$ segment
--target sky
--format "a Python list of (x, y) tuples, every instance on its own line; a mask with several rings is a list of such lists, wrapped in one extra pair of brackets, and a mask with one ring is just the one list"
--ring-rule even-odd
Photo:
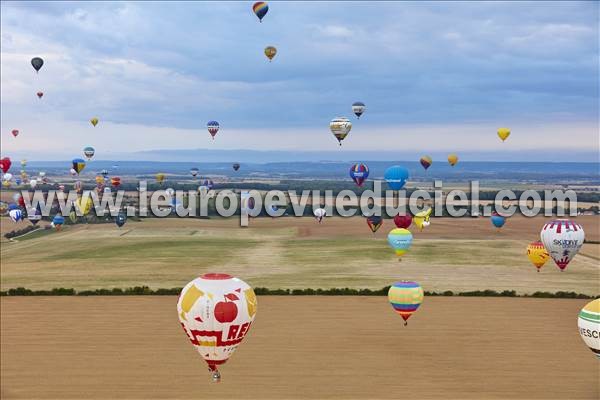
[[(559, 161), (598, 161), (599, 97), (599, 2), (347, 2), (269, 2), (269, 11), (261, 24), (251, 10), (252, 2), (1, 2), (1, 155), (43, 160), (60, 160), (80, 156), (83, 146), (95, 146), (97, 159), (134, 159), (152, 153), (153, 160), (174, 161), (178, 150), (202, 149), (307, 152), (397, 152), (409, 156), (428, 153), (463, 152), (472, 159), (507, 159)], [(351, 118), (354, 127), (340, 149), (329, 129), (329, 120), (341, 116)], [(351, 113), (351, 103), (362, 100), (368, 108), (359, 121)], [(207, 120), (219, 120), (221, 128), (214, 142), (205, 128)], [(495, 134), (498, 127), (511, 127), (511, 137), (503, 144)], [(270, 63), (262, 52), (267, 45), (277, 46), (278, 54)], [(37, 55), (46, 61), (37, 75), (29, 61)], [(97, 116), (101, 122), (94, 128), (88, 121)], [(11, 135), (12, 129), (20, 129), (17, 139)], [(44, 91), (41, 101), (35, 94)]]

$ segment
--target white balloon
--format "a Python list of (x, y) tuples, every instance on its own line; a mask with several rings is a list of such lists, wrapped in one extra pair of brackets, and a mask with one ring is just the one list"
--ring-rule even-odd
[(37, 185), (37, 180), (35, 179), (31, 179), (29, 183), (30, 183), (30, 186), (33, 190)]
[(541, 240), (544, 246), (559, 268), (563, 271), (569, 263), (578, 252), (584, 243), (585, 235), (583, 228), (581, 225), (573, 221), (565, 219), (553, 220), (545, 224), (541, 231)]
[(183, 289), (178, 300), (177, 307), (178, 317), (185, 332), (194, 347), (207, 363), (215, 381), (220, 379), (218, 366), (225, 363), (239, 345), (248, 332), (256, 314), (257, 302), (255, 294), (251, 287), (243, 281), (226, 274), (205, 274), (188, 283)]

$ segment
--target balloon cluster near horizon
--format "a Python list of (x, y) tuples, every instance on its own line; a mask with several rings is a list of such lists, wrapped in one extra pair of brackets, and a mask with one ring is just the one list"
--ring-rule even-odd
[(250, 286), (241, 280), (226, 274), (214, 273), (208, 273), (197, 278), (188, 283), (182, 290), (177, 303), (177, 313), (182, 327), (189, 340), (200, 355), (206, 361), (209, 370), (212, 374), (213, 381), (218, 382), (221, 376), (218, 368), (230, 358), (249, 331), (257, 311), (257, 301), (255, 293)]

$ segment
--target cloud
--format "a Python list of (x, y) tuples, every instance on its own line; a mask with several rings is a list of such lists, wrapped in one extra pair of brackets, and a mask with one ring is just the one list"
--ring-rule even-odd
[[(361, 122), (371, 134), (372, 142), (354, 141), (370, 148), (387, 148), (385, 132), (406, 129), (430, 134), (461, 127), (470, 135), (436, 135), (436, 145), (450, 148), (455, 142), (467, 149), (477, 142), (468, 126), (481, 126), (490, 131), (496, 125), (534, 125), (541, 131), (552, 132), (543, 139), (557, 144), (563, 138), (555, 126), (593, 126), (598, 123), (598, 3), (487, 2), (430, 4), (425, 2), (315, 3), (274, 2), (260, 25), (246, 3), (178, 3), (177, 7), (163, 3), (113, 2), (89, 3), (1, 2), (1, 83), (2, 139), (5, 144), (7, 130), (30, 125), (31, 146), (46, 142), (48, 133), (67, 142), (49, 142), (57, 148), (77, 143), (74, 149), (104, 137), (76, 137), (81, 130), (89, 131), (88, 118), (99, 116), (102, 126), (121, 127), (114, 139), (136, 150), (175, 145), (168, 135), (191, 137), (191, 132), (204, 132), (206, 121), (216, 119), (240, 143), (255, 148), (317, 148), (332, 117), (351, 114), (350, 105), (357, 100), (367, 103), (367, 112)], [(578, 146), (596, 142), (594, 130), (578, 128)], [(29, 65), (30, 58), (39, 55), (47, 61), (38, 75)], [(280, 50), (271, 64), (262, 53), (265, 46), (273, 44)], [(411, 143), (395, 141), (393, 145), (420, 146), (419, 137), (408, 135)], [(46, 93), (40, 102), (34, 94), (40, 89)], [(235, 145), (224, 138), (221, 144)], [(534, 139), (524, 145), (537, 145)], [(146, 140), (129, 140), (129, 136)], [(303, 140), (308, 135), (314, 142)]]

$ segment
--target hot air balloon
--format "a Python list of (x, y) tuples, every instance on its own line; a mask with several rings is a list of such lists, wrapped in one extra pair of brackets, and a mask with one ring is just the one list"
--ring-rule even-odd
[(25, 208), (25, 204), (23, 196), (20, 193), (16, 192), (15, 194), (14, 192), (13, 198), (14, 202), (20, 207), (21, 207)]
[(36, 225), (42, 218), (41, 211), (38, 206), (38, 208), (30, 207), (27, 212), (27, 217), (31, 224)]
[(234, 163), (233, 166), (234, 171), (238, 171), (240, 167), (240, 164), (238, 163)]
[(382, 217), (378, 216), (370, 216), (366, 218), (367, 224), (373, 233), (374, 233), (383, 225), (383, 221)]
[(95, 177), (95, 181), (97, 185), (103, 185), (105, 181), (104, 182), (104, 177), (100, 175), (99, 175)]
[(273, 46), (268, 46), (264, 49), (264, 53), (269, 60), (271, 62), (277, 53), (277, 49)]
[(257, 298), (251, 287), (242, 280), (226, 274), (210, 273), (201, 276), (188, 283), (183, 289), (179, 297), (177, 305), (177, 312), (181, 325), (192, 344), (208, 365), (213, 381), (218, 382), (221, 377), (218, 367), (225, 363), (242, 341), (248, 332), (255, 317), (257, 309)]
[(388, 234), (388, 243), (394, 250), (399, 259), (408, 251), (411, 246), (413, 237), (410, 231), (406, 229), (400, 228), (396, 228), (391, 230)]
[(412, 222), (412, 217), (410, 214), (404, 215), (397, 214), (393, 219), (395, 224), (398, 228), (402, 228), (405, 229), (409, 228)]
[(429, 156), (424, 156), (420, 158), (420, 163), (426, 171), (432, 164), (432, 158)]
[(322, 223), (323, 218), (326, 216), (326, 210), (323, 208), (318, 208), (313, 211), (313, 212), (315, 219), (320, 223), (318, 224)]
[(20, 208), (16, 208), (9, 211), (9, 216), (13, 222), (17, 223), (22, 220), (24, 219), (23, 213)]
[(199, 169), (197, 168), (191, 168), (190, 170), (190, 174), (195, 178), (198, 174), (199, 173)]
[(126, 223), (127, 216), (126, 216), (125, 212), (121, 211), (120, 211), (117, 216), (115, 220), (116, 225), (120, 228)]
[(600, 299), (595, 299), (584, 306), (581, 310), (578, 317), (578, 326), (580, 335), (584, 342), (596, 356), (600, 361)]
[(9, 157), (5, 157), (1, 159), (0, 160), (0, 169), (1, 169), (3, 173), (7, 173), (10, 168), (11, 164), (12, 165), (11, 161)]
[(585, 234), (581, 225), (573, 221), (565, 219), (553, 220), (545, 224), (541, 231), (541, 240), (544, 246), (562, 272), (584, 244)]
[(41, 69), (44, 63), (43, 59), (39, 57), (35, 57), (31, 59), (31, 64), (36, 71), (37, 73)]
[(397, 313), (402, 317), (405, 322), (405, 326), (407, 325), (407, 321), (414, 312), (418, 309), (424, 298), (424, 292), (421, 286), (417, 282), (402, 281), (398, 282), (395, 282), (390, 288), (388, 292), (388, 299), (394, 310)]
[(121, 184), (121, 178), (119, 177), (111, 177), (111, 184), (116, 190)]
[(13, 176), (11, 173), (5, 173), (2, 178), (4, 182), (10, 182), (12, 180)]
[(86, 163), (83, 159), (77, 158), (72, 160), (72, 169), (78, 174), (85, 168), (86, 164)]
[(499, 128), (497, 132), (497, 134), (503, 142), (508, 138), (511, 132), (509, 128)]
[(101, 173), (105, 178), (109, 173), (107, 169), (102, 169), (100, 173)]
[(427, 209), (415, 214), (413, 218), (413, 220), (416, 226), (421, 230), (425, 227), (429, 226), (430, 224), (430, 216), (432, 212), (433, 208), (429, 208)]
[(267, 2), (261, 2), (263, 1), (259, 2), (255, 2), (252, 7), (254, 14), (258, 17), (260, 22), (262, 22), (262, 20), (267, 13), (269, 8)]
[(214, 188), (214, 184), (213, 180), (207, 178), (207, 179), (204, 180), (202, 186), (206, 187), (207, 190), (212, 190)]
[(384, 173), (384, 178), (391, 190), (400, 190), (405, 184), (409, 176), (409, 172), (407, 168), (400, 166), (396, 165), (390, 167), (386, 169)]
[(448, 161), (451, 166), (453, 166), (457, 164), (458, 160), (458, 156), (455, 154), (453, 153), (448, 156)]
[(19, 134), (20, 133), (19, 130), (15, 129), (14, 128), (11, 132), (11, 135), (12, 133), (13, 137), (17, 137)]
[(88, 146), (83, 149), (83, 152), (88, 161), (93, 157), (95, 153), (95, 149), (92, 147)]
[(22, 167), (22, 168), (26, 167), (27, 163), (27, 160), (26, 159), (22, 159), (20, 162), (20, 163)]
[(40, 91), (36, 93), (38, 98), (42, 99), (41, 98), (43, 97), (44, 93)]
[(63, 216), (59, 214), (55, 215), (52, 221), (52, 225), (54, 226), (57, 231), (60, 231), (65, 221)]
[(359, 188), (360, 188), (369, 175), (369, 170), (367, 165), (362, 163), (358, 163), (353, 165), (350, 169), (349, 174), (352, 179)]
[(78, 197), (74, 204), (76, 208), (79, 212), (79, 214), (84, 216), (88, 214), (90, 214), (89, 213), (93, 207), (93, 201), (91, 196), (89, 192), (87, 190), (85, 193)]
[(90, 119), (90, 123), (95, 127), (98, 124), (99, 120), (97, 117), (94, 117)]
[(550, 257), (542, 242), (537, 241), (530, 243), (527, 247), (527, 255), (529, 259), (537, 269), (538, 273), (540, 270)]
[(346, 118), (342, 117), (338, 117), (331, 120), (330, 125), (330, 129), (333, 134), (338, 141), (341, 147), (342, 142), (351, 130), (352, 128), (352, 123)]
[(352, 109), (353, 113), (357, 116), (358, 120), (360, 117), (364, 112), (366, 108), (365, 104), (361, 102), (356, 102), (352, 104)]
[(505, 223), (506, 218), (496, 212), (493, 212), (490, 221), (491, 219), (491, 223), (497, 228), (501, 228)]
[(29, 182), (31, 189), (35, 189), (35, 186), (36, 188), (38, 182), (37, 181), (36, 179), (31, 179)]
[(219, 122), (212, 120), (207, 123), (207, 128), (213, 140), (220, 128), (220, 126)]
[(156, 181), (160, 184), (161, 186), (165, 179), (165, 174), (163, 173), (157, 173), (155, 176)]

